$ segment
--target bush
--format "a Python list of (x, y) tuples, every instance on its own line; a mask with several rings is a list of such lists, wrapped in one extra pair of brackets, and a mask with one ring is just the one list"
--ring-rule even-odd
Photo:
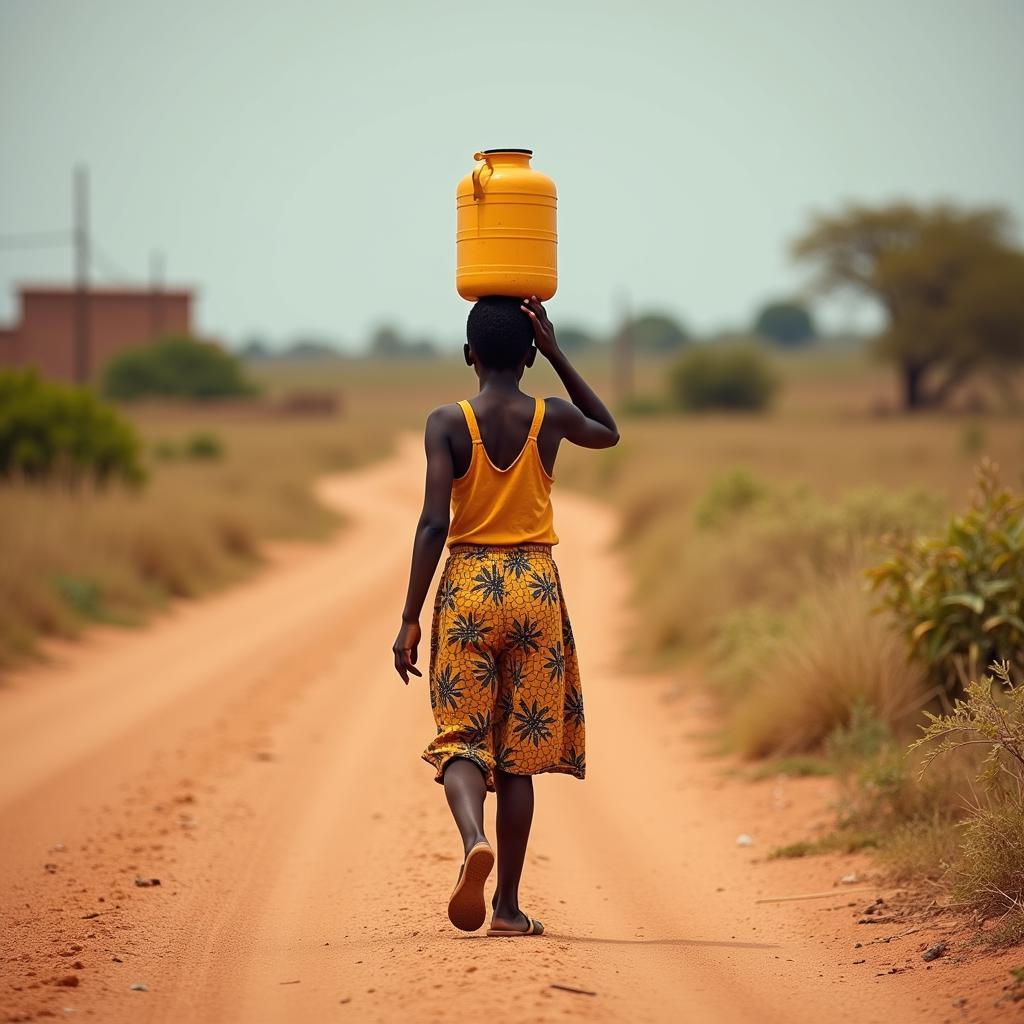
[(964, 826), (961, 852), (953, 871), (953, 892), (958, 899), (984, 914), (1024, 913), (1024, 857), (1022, 851), (1024, 832), (1024, 807), (1011, 804), (978, 809)]
[(1008, 661), (992, 665), (994, 676), (968, 682), (963, 699), (957, 699), (949, 715), (928, 714), (923, 736), (909, 749), (927, 748), (921, 768), (922, 774), (941, 755), (975, 745), (988, 748), (976, 776), (989, 800), (988, 806), (976, 806), (964, 827), (961, 853), (953, 872), (954, 891), (957, 897), (983, 913), (1024, 912), (1024, 857), (1021, 850), (1024, 833), (1024, 686), (1014, 684)]
[(185, 444), (184, 451), (188, 457), (198, 460), (217, 460), (222, 458), (224, 454), (224, 444), (217, 435), (207, 432), (199, 432), (190, 436)]
[(769, 497), (768, 486), (741, 467), (713, 479), (707, 491), (697, 504), (695, 512), (696, 523), (701, 529), (719, 528), (730, 524), (734, 517), (749, 510)]
[(102, 484), (115, 478), (134, 485), (145, 479), (140, 460), (141, 445), (134, 428), (110, 406), (97, 399), (89, 389), (43, 381), (34, 370), (0, 371), (0, 477), (35, 480), (54, 479), (74, 484), (90, 481)]
[(892, 555), (886, 562), (867, 571), (874, 587), (883, 592), (883, 602), (938, 686), (950, 694), (978, 675), (982, 665), (1002, 660), (1024, 670), (1024, 498), (1000, 486), (997, 465), (985, 458), (978, 468), (978, 485), (966, 515), (953, 517), (941, 535), (910, 540), (905, 538), (891, 541)]
[(721, 347), (704, 345), (687, 353), (677, 360), (669, 371), (669, 383), (671, 398), (676, 405), (689, 411), (702, 411), (712, 409), (727, 409), (753, 411), (763, 410), (769, 405), (777, 389), (778, 379), (761, 353), (751, 347)]
[(977, 780), (990, 792), (1019, 799), (1024, 795), (1024, 686), (1014, 685), (1008, 662), (992, 664), (994, 675), (1002, 684), (1002, 691), (997, 693), (994, 677), (985, 676), (979, 681), (968, 682), (963, 699), (957, 699), (950, 714), (936, 715), (926, 711), (927, 724), (924, 728), (924, 735), (912, 745), (911, 750), (934, 743), (927, 752), (922, 767), (922, 773), (940, 755), (967, 745), (981, 745), (990, 747)]
[(807, 309), (798, 302), (788, 301), (777, 301), (764, 306), (756, 317), (753, 329), (755, 333), (781, 346), (794, 347), (805, 345), (813, 341), (816, 333), (813, 321)]
[(171, 336), (146, 347), (123, 352), (109, 361), (104, 370), (102, 387), (106, 396), (120, 400), (132, 400), (149, 396), (158, 396), (202, 399), (247, 396), (255, 393), (254, 385), (246, 379), (243, 364), (237, 357), (214, 344), (184, 336)]

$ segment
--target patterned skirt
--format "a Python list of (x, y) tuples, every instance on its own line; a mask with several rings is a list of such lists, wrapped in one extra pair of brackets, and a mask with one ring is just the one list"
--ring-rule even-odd
[(489, 790), (494, 788), (493, 770), (522, 775), (559, 772), (585, 778), (584, 710), (575, 643), (550, 545), (526, 544), (514, 546), (452, 545), (437, 591), (432, 618), (429, 677), (430, 698), (438, 733), (421, 756), (436, 769), (436, 780), (442, 782), (445, 765), (458, 756), (474, 761), (485, 774)]

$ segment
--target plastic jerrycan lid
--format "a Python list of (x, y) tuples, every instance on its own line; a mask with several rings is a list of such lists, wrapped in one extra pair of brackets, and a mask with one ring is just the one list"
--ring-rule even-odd
[[(483, 162), (490, 168), (489, 155), (504, 153), (524, 154), (530, 156), (534, 155), (532, 149), (506, 147), (484, 150), (474, 153), (474, 161)], [(480, 176), (483, 168), (478, 166), (474, 169), (472, 177), (474, 194), (474, 201), (480, 201), (483, 197), (483, 187)]]

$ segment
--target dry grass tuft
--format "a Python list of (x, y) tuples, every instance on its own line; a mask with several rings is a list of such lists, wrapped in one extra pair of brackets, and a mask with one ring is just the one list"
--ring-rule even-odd
[(819, 587), (794, 625), (763, 649), (758, 664), (752, 668), (748, 689), (738, 698), (729, 718), (729, 728), (738, 750), (748, 757), (790, 754), (818, 749), (826, 737), (849, 722), (852, 710), (859, 702), (870, 707), (877, 718), (894, 731), (904, 731), (917, 716), (928, 695), (923, 670), (908, 662), (905, 645), (878, 616), (872, 614), (869, 600), (857, 582), (844, 579)]
[(993, 802), (991, 806), (978, 808), (963, 828), (961, 851), (953, 872), (953, 891), (958, 898), (982, 913), (1024, 915), (1024, 812), (1023, 794), (1017, 793), (1015, 799), (1007, 802)]

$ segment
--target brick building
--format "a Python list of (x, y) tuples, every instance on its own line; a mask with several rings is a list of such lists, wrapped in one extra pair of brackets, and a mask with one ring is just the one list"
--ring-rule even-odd
[[(111, 356), (126, 349), (138, 347), (166, 334), (192, 334), (192, 291), (179, 289), (159, 290), (136, 288), (90, 288), (85, 305), (88, 328), (87, 364), (89, 378), (94, 379)], [(76, 377), (77, 304), (78, 296), (74, 288), (58, 286), (23, 286), (18, 289), (19, 313), (16, 324), (0, 328), (0, 366), (34, 366), (47, 378), (71, 381)]]

